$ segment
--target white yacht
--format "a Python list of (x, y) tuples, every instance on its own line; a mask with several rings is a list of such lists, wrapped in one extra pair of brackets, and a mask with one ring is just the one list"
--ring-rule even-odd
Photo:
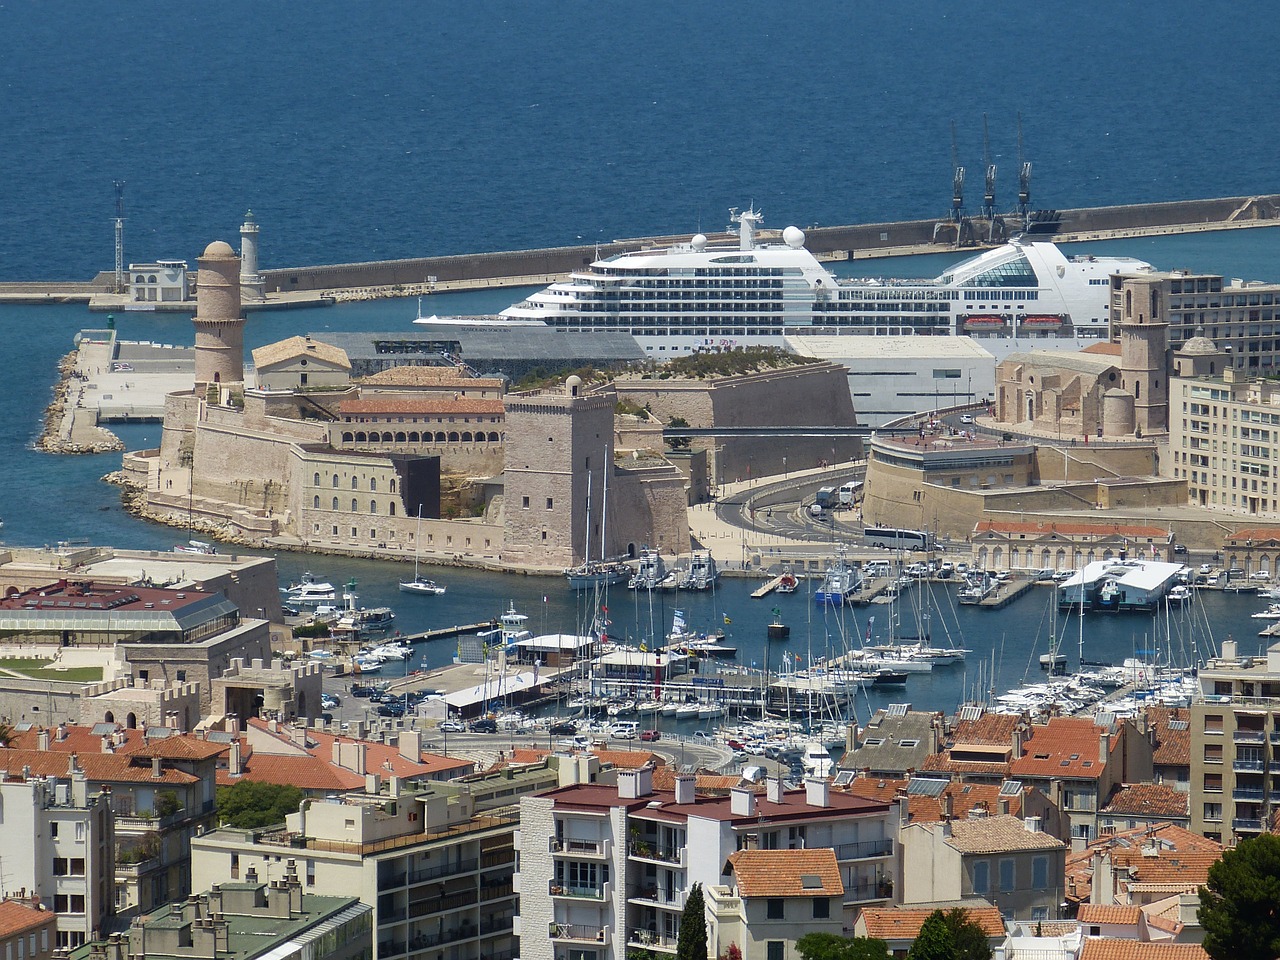
[(501, 321), (538, 321), (568, 332), (626, 331), (651, 353), (662, 347), (667, 355), (750, 345), (783, 346), (783, 336), (906, 335), (974, 336), (996, 355), (1033, 348), (1080, 349), (1080, 341), (1107, 337), (1111, 274), (1152, 271), (1151, 264), (1129, 257), (1065, 256), (1055, 243), (1029, 234), (961, 261), (935, 279), (839, 278), (805, 248), (805, 232), (792, 225), (781, 232), (781, 242), (758, 242), (759, 211), (730, 212), (738, 242), (714, 245), (703, 233), (669, 247), (625, 253), (600, 260), (501, 312)]
[(316, 581), (309, 572), (303, 575), (301, 581), (283, 590), (284, 599), (287, 603), (302, 606), (317, 606), (323, 604), (331, 604), (338, 599), (335, 587), (329, 582)]

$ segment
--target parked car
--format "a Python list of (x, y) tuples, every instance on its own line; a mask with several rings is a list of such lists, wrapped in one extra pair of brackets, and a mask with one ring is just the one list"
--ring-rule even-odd
[(738, 751), (745, 751), (746, 747), (744, 743), (737, 739), (730, 738), (726, 740), (726, 744), (731, 750)]
[(702, 743), (711, 744), (715, 742), (714, 738), (708, 733), (706, 731), (698, 730), (692, 736), (692, 740), (696, 743)]
[(397, 718), (403, 717), (406, 711), (406, 707), (404, 701), (400, 699), (395, 699), (380, 703), (377, 709), (378, 716)]
[(1265, 581), (1270, 579), (1270, 574), (1265, 570), (1258, 570), (1250, 574), (1249, 578), (1253, 580)]
[(1199, 574), (1208, 574), (1212, 572), (1212, 565), (1209, 563), (1202, 563), (1199, 567)]
[(1184, 555), (1187, 553), (1187, 549), (1186, 544), (1176, 543), (1173, 548), (1173, 552), (1178, 555)]
[(641, 731), (639, 739), (643, 742), (654, 742), (661, 739), (661, 732), (655, 728)]
[(557, 736), (569, 736), (575, 734), (577, 729), (576, 724), (571, 721), (561, 721), (552, 724), (549, 728), (549, 734)]
[(454, 720), (445, 720), (440, 723), (437, 728), (440, 732), (449, 733), (462, 733), (466, 731), (466, 727), (462, 722)]
[(376, 687), (372, 685), (353, 684), (350, 690), (352, 696), (359, 698), (368, 698), (377, 691)]
[(471, 731), (478, 733), (495, 733), (499, 730), (496, 721), (490, 718), (479, 718), (471, 723)]

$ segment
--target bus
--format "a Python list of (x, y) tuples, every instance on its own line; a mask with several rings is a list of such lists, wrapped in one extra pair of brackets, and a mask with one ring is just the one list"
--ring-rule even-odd
[(842, 508), (848, 508), (853, 506), (855, 499), (860, 491), (863, 484), (862, 481), (851, 481), (842, 485), (838, 490), (839, 503)]
[(824, 509), (832, 509), (838, 505), (838, 497), (836, 487), (827, 486), (819, 489), (816, 494), (814, 502)]
[(864, 527), (864, 537), (868, 546), (916, 551), (933, 549), (932, 539), (928, 533), (923, 531), (878, 526)]

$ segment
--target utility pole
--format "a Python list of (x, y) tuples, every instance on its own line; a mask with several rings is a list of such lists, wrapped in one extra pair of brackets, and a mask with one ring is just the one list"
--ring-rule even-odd
[(124, 261), (123, 235), (125, 215), (123, 194), (125, 182), (118, 180), (114, 182), (116, 214), (115, 219), (115, 262), (114, 293), (120, 294), (125, 292)]

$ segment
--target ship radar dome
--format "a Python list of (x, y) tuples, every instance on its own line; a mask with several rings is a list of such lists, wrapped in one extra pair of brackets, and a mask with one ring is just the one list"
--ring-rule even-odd
[(709, 239), (703, 234), (699, 233), (691, 238), (691, 245), (695, 251), (703, 251), (706, 247)]
[(786, 245), (794, 249), (799, 249), (805, 244), (805, 232), (796, 226), (788, 226), (783, 232), (783, 239)]
[(206, 248), (202, 256), (203, 259), (219, 259), (234, 258), (236, 255), (232, 247), (224, 241), (217, 240), (210, 243)]

